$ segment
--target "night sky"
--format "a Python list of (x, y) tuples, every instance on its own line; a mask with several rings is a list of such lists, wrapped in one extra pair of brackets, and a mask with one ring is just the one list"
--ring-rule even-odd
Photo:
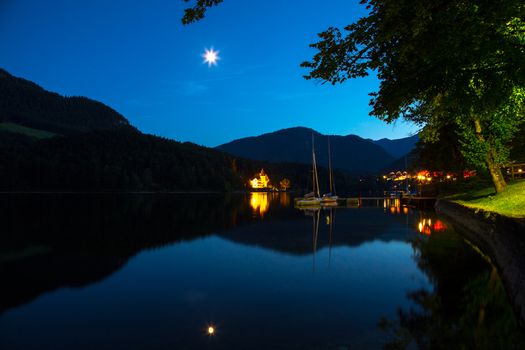
[[(13, 74), (33, 81), (47, 89), (65, 95), (83, 95), (100, 101), (119, 111), (142, 131), (182, 141), (189, 141), (208, 146), (214, 146), (237, 138), (256, 135), (288, 127), (301, 126), (311, 127), (325, 134), (356, 134), (370, 139), (407, 137), (418, 129), (399, 121), (394, 127), (369, 116), (368, 93), (378, 88), (376, 77), (351, 81), (339, 86), (324, 85), (301, 78), (308, 71), (298, 66), (301, 62), (310, 59), (315, 51), (307, 46), (317, 40), (316, 34), (330, 26), (344, 26), (364, 15), (366, 10), (355, 0), (263, 0), (259, 1), (227, 0), (220, 6), (211, 10), (203, 21), (187, 26), (182, 25), (180, 20), (186, 5), (180, 0), (156, 0), (140, 1), (118, 0), (0, 0), (0, 66)], [(210, 67), (203, 63), (202, 53), (212, 47), (220, 52), (218, 64)]]

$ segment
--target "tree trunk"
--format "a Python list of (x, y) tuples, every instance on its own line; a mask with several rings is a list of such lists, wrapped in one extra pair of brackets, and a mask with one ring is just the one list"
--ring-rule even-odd
[[(501, 193), (505, 190), (506, 186), (506, 182), (504, 178), (500, 167), (496, 163), (495, 158), (495, 151), (489, 143), (487, 152), (485, 156), (485, 161), (486, 165), (491, 177), (496, 193)], [(482, 134), (481, 123), (479, 117), (474, 119), (475, 130), (476, 136), (481, 143), (487, 144), (486, 140)]]
[(500, 167), (494, 164), (494, 162), (490, 159), (491, 157), (489, 156), (487, 161), (486, 161), (488, 169), (492, 179), (494, 187), (497, 193), (501, 193), (505, 190), (506, 186), (506, 182), (504, 178)]

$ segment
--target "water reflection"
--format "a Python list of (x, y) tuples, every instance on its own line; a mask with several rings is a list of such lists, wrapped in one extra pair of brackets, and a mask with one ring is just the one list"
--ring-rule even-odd
[(42, 293), (66, 286), (84, 286), (109, 276), (123, 267), (132, 256), (145, 249), (159, 247), (176, 242), (187, 241), (251, 222), (253, 218), (242, 196), (228, 197), (221, 195), (194, 196), (144, 195), (1, 195), (0, 200), (0, 221), (1, 225), (0, 246), (0, 274), (5, 282), (0, 300), (0, 313), (8, 308), (31, 301)]
[(264, 214), (269, 210), (270, 204), (268, 197), (268, 193), (266, 192), (251, 192), (250, 195), (250, 205), (253, 210), (254, 214), (255, 215), (259, 215), (264, 218)]
[(419, 221), (418, 226), (418, 231), (423, 234), (426, 235), (431, 235), (432, 233), (443, 232), (447, 229), (447, 227), (444, 223), (444, 222), (438, 219), (434, 220), (433, 222), (431, 218), (423, 218)]
[[(261, 349), (274, 348), (299, 349), (380, 348), (394, 344), (439, 347), (438, 339), (471, 348), (491, 344), (488, 335), (499, 333), (520, 338), (520, 333), (495, 270), (434, 214), (403, 207), (393, 199), (358, 208), (332, 208), (300, 211), (292, 208), (289, 194), (256, 193), (236, 196), (209, 195), (195, 196), (69, 196), (11, 197), (0, 201), (0, 219), (3, 234), (0, 238), (0, 274), (4, 280), (0, 303), (0, 348), (71, 348), (118, 347), (214, 349), (247, 348)], [(383, 314), (383, 332), (376, 327)]]
[(382, 200), (383, 202), (383, 208), (385, 209), (385, 213), (387, 209), (388, 208), (392, 214), (399, 213), (401, 212), (401, 202), (399, 198), (386, 198)]
[(321, 208), (306, 208), (302, 209), (298, 209), (308, 216), (312, 218), (312, 270), (315, 271), (315, 258), (316, 254), (319, 231)]
[(289, 207), (291, 204), (291, 197), (289, 193), (287, 192), (282, 192), (277, 195), (278, 194), (274, 194), (279, 197), (279, 203), (281, 207)]
[(336, 208), (328, 208), (328, 213), (326, 216), (326, 224), (329, 228), (329, 249), (328, 266), (330, 267), (331, 262), (332, 250), (332, 240), (335, 223)]
[(387, 198), (379, 200), (383, 202), (383, 206), (385, 214), (388, 210), (391, 214), (402, 214), (406, 215), (409, 214), (410, 208), (406, 205), (402, 204), (400, 199), (398, 198)]
[[(419, 228), (423, 223), (423, 229), (419, 231), (425, 234), (429, 237), (414, 238), (411, 243), (417, 253), (414, 257), (418, 265), (434, 283), (434, 289), (420, 289), (409, 291), (406, 297), (414, 302), (415, 306), (398, 309), (397, 319), (383, 318), (379, 323), (380, 328), (390, 335), (390, 341), (385, 344), (385, 348), (400, 349), (412, 348), (429, 349), (445, 349), (449, 348), (468, 349), (523, 349), (525, 345), (522, 331), (515, 317), (496, 267), (472, 249), (465, 249), (465, 243), (462, 238), (447, 231), (447, 226), (439, 219), (426, 218), (419, 222)], [(433, 235), (434, 231), (444, 233), (439, 235)]]
[(287, 192), (250, 192), (249, 195), (249, 203), (253, 213), (253, 217), (259, 217), (262, 219), (267, 213), (270, 209), (272, 205), (277, 209), (282, 208), (286, 208), (290, 206), (291, 202), (291, 195)]

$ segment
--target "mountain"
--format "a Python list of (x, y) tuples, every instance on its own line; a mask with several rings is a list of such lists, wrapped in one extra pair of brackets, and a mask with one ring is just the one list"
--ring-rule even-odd
[[(15, 77), (0, 68), (0, 167), (0, 191), (225, 191), (246, 189), (249, 180), (263, 168), (269, 174), (273, 184), (277, 186), (284, 177), (290, 180), (292, 189), (304, 189), (310, 187), (309, 164), (283, 163), (276, 164), (233, 156), (214, 149), (145, 134), (133, 127), (124, 116), (102, 103), (83, 97), (64, 97), (48, 91), (29, 81)], [(354, 192), (361, 188), (361, 184), (341, 173), (335, 172), (339, 190), (347, 189)], [(323, 170), (319, 180), (327, 183), (327, 171)]]
[(40, 190), (45, 191), (66, 190), (70, 191), (201, 190), (212, 190), (219, 191), (244, 188), (248, 178), (261, 169), (261, 163), (237, 159), (213, 149), (144, 134), (131, 125), (125, 117), (108, 106), (85, 97), (66, 97), (46, 90), (32, 82), (13, 76), (0, 68), (0, 179), (0, 189), (6, 191), (27, 191)]
[[(291, 180), (291, 189), (296, 190), (311, 188), (310, 166), (305, 164), (289, 163), (271, 163), (232, 156), (223, 152), (189, 143), (183, 143), (135, 131), (121, 130), (100, 130), (69, 136), (59, 136), (43, 139), (38, 139), (16, 133), (0, 131), (0, 191), (199, 191), (225, 191), (246, 189), (249, 181), (263, 168), (274, 185), (278, 186), (280, 181), (285, 178)], [(355, 194), (364, 188), (364, 183), (335, 170), (334, 175), (339, 194)], [(323, 192), (328, 181), (328, 170), (319, 167), (319, 178)], [(380, 191), (376, 183), (372, 181), (371, 188)]]
[(294, 127), (254, 137), (241, 138), (216, 147), (216, 149), (238, 156), (253, 159), (272, 162), (294, 162), (306, 164), (311, 164), (312, 134), (314, 138), (317, 162), (321, 166), (328, 167), (328, 138), (330, 141), (333, 168), (341, 170), (350, 174), (371, 174), (380, 172), (396, 159), (379, 145), (355, 135), (341, 136), (331, 136), (323, 135), (311, 129), (303, 127)]
[[(247, 189), (248, 181), (263, 168), (275, 186), (284, 178), (289, 179), (294, 190), (311, 188), (310, 164), (312, 132), (315, 136), (321, 187), (328, 182), (328, 170), (321, 168), (328, 165), (327, 137), (307, 128), (296, 128), (278, 131), (268, 137), (250, 138), (265, 141), (260, 145), (249, 147), (240, 146), (246, 151), (246, 155), (185, 143), (142, 133), (130, 124), (126, 118), (108, 106), (85, 97), (65, 97), (49, 91), (27, 80), (15, 77), (0, 68), (0, 167), (0, 191), (222, 191)], [(377, 172), (394, 159), (380, 147), (355, 135), (331, 137), (333, 166), (346, 172), (334, 171), (338, 193), (359, 193), (366, 188), (381, 191), (380, 186), (373, 181), (366, 185), (368, 177), (354, 178), (347, 173), (360, 174)], [(262, 150), (258, 157), (252, 156)]]
[(387, 166), (384, 170), (385, 174), (391, 171), (408, 171), (412, 170), (413, 166), (418, 163), (418, 154), (416, 153), (416, 149), (412, 149), (411, 151), (404, 155), (398, 158)]
[(119, 113), (100, 102), (84, 97), (65, 97), (55, 93), (47, 91), (33, 82), (13, 76), (5, 70), (0, 69), (0, 122), (4, 129), (10, 129), (16, 132), (39, 134), (43, 129), (50, 137), (54, 134), (67, 135), (103, 129), (109, 130), (124, 129), (130, 130), (134, 129), (126, 119)]
[(416, 144), (420, 138), (417, 134), (412, 136), (393, 140), (385, 138), (379, 140), (375, 140), (367, 139), (377, 145), (381, 146), (386, 152), (396, 159), (400, 158), (406, 155), (415, 148)]
[[(173, 190), (212, 190), (221, 191), (232, 188), (240, 188), (245, 181), (241, 172), (233, 170), (233, 158), (218, 151), (191, 144), (183, 143), (129, 130), (98, 130), (80, 134), (48, 138), (40, 140), (17, 134), (6, 132), (0, 136), (0, 173), (3, 180), (0, 184), (0, 190), (35, 190), (52, 191), (59, 190), (84, 191)], [(247, 166), (253, 173), (259, 168), (259, 164), (244, 163), (239, 161), (240, 166)]]

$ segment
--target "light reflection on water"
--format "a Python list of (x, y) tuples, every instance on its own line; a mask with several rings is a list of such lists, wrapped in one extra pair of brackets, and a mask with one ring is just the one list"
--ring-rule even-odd
[(251, 192), (250, 195), (250, 205), (253, 210), (254, 214), (255, 215), (259, 215), (264, 218), (264, 214), (268, 211), (270, 204), (268, 197), (268, 193), (266, 192)]
[[(434, 344), (441, 338), (470, 349), (478, 341), (490, 342), (490, 337), (481, 337), (478, 329), (504, 334), (508, 340), (518, 344), (514, 320), (495, 270), (432, 212), (419, 212), (390, 199), (357, 208), (332, 208), (300, 211), (292, 208), (289, 194), (259, 193), (223, 198), (219, 196), (160, 196), (16, 199), (1, 208), (5, 247), (22, 252), (24, 243), (51, 247), (46, 253), (7, 260), (0, 267), (5, 282), (0, 315), (0, 348), (87, 348), (188, 348), (192, 349), (271, 348), (296, 349), (382, 348), (397, 341), (413, 345), (423, 333)], [(21, 215), (40, 217), (39, 221), (31, 224), (23, 221)], [(486, 311), (480, 326), (472, 327), (478, 320), (480, 306)]]
[(265, 214), (270, 208), (271, 203), (274, 202), (274, 205), (278, 207), (285, 208), (289, 207), (291, 203), (291, 197), (290, 193), (286, 192), (277, 193), (275, 192), (252, 192), (249, 194), (250, 198), (250, 206), (253, 211), (253, 215), (263, 218)]

